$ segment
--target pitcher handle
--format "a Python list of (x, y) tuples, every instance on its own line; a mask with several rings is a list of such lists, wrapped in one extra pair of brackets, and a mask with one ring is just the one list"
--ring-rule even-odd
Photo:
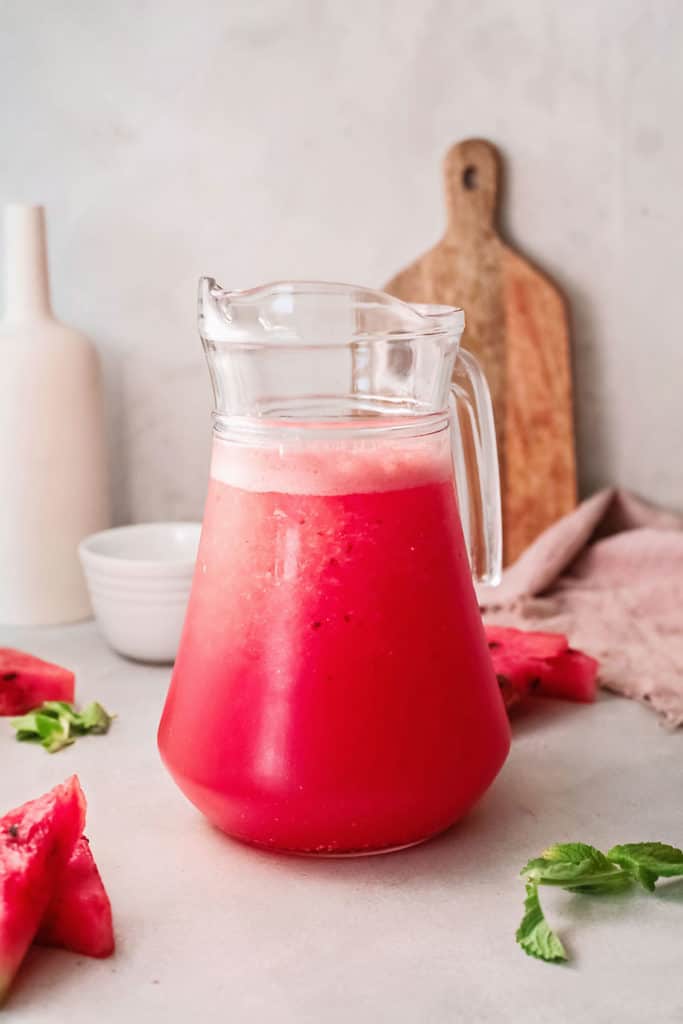
[(456, 362), (451, 390), (451, 438), (457, 495), (463, 529), (473, 577), (476, 582), (494, 585), (500, 582), (502, 567), (502, 522), (499, 469), (492, 404), (489, 389), (480, 365), (469, 352), (460, 349)]

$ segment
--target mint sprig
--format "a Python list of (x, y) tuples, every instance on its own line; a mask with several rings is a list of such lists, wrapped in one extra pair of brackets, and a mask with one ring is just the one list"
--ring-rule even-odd
[(567, 960), (567, 954), (561, 941), (548, 925), (543, 913), (539, 900), (537, 883), (528, 882), (526, 886), (525, 913), (516, 934), (516, 939), (528, 955), (550, 962)]
[(49, 753), (54, 753), (74, 743), (77, 737), (88, 733), (103, 734), (108, 731), (114, 716), (110, 715), (99, 702), (91, 702), (79, 713), (73, 704), (61, 701), (46, 701), (37, 708), (22, 716), (11, 719), (10, 724), (15, 730), (17, 741), (39, 742)]
[(607, 855), (609, 859), (619, 865), (628, 872), (648, 891), (654, 891), (656, 881), (661, 877), (673, 877), (683, 875), (683, 852), (679, 849), (664, 843), (654, 842), (618, 845), (612, 848)]
[(598, 849), (583, 843), (554, 844), (544, 851), (541, 857), (531, 860), (520, 873), (536, 884), (551, 885), (574, 891), (600, 893), (609, 892), (628, 887), (633, 879), (618, 864), (613, 862)]
[(608, 894), (626, 890), (636, 882), (652, 892), (659, 877), (683, 876), (683, 851), (665, 843), (647, 842), (615, 846), (605, 854), (588, 844), (578, 843), (556, 844), (546, 849), (540, 857), (529, 860), (520, 873), (526, 881), (525, 913), (516, 934), (516, 940), (527, 954), (549, 962), (567, 960), (566, 952), (559, 938), (548, 925), (541, 907), (538, 891), (540, 885), (557, 886), (574, 893), (597, 894)]

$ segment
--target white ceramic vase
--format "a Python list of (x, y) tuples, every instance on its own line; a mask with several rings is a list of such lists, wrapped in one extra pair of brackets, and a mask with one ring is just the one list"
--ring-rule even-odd
[(76, 550), (82, 538), (111, 524), (102, 389), (98, 355), (87, 337), (55, 320), (50, 303), (43, 207), (11, 205), (5, 211), (6, 283), (6, 314), (0, 326), (0, 480), (3, 484), (0, 505), (0, 624), (35, 625), (63, 623), (88, 617), (92, 613)]

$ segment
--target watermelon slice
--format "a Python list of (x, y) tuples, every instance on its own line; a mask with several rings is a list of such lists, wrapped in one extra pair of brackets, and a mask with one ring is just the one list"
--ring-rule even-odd
[(8, 648), (0, 648), (0, 716), (24, 714), (48, 700), (74, 701), (75, 677), (69, 670), (42, 660), (30, 654)]
[(76, 776), (72, 777), (38, 799), (30, 801), (0, 818), (0, 1002), (1, 1004), (36, 932), (83, 829), (85, 817), (85, 799)]
[(44, 916), (38, 932), (37, 941), (44, 945), (56, 946), (92, 957), (107, 957), (114, 951), (114, 944), (111, 905), (92, 854), (87, 838), (83, 835), (77, 843), (63, 875)]
[(567, 637), (562, 634), (518, 630), (510, 627), (486, 626), (486, 634), (493, 663), (506, 706), (510, 709), (531, 694), (588, 702), (595, 700), (598, 662), (587, 654), (570, 648)]
[(596, 679), (599, 667), (597, 660), (583, 652), (569, 647), (563, 654), (549, 661), (547, 666), (540, 678), (539, 693), (545, 696), (584, 702), (591, 702), (595, 700), (596, 692)]
[(494, 625), (486, 625), (485, 630), (490, 649), (493, 651), (500, 647), (513, 657), (523, 656), (529, 659), (547, 659), (556, 657), (566, 651), (569, 646), (567, 637), (562, 634), (556, 633), (525, 631), (514, 628)]

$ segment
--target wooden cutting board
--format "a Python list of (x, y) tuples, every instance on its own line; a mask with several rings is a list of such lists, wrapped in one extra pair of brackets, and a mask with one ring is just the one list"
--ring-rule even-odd
[(506, 564), (512, 562), (540, 532), (576, 505), (576, 479), (568, 321), (564, 299), (552, 282), (501, 239), (496, 224), (501, 165), (497, 149), (488, 141), (473, 139), (454, 144), (445, 159), (445, 187), (448, 219), (445, 235), (436, 246), (388, 282), (384, 290), (406, 301), (443, 303), (462, 307), (467, 317), (463, 345), (481, 361), (491, 390), (498, 438), (504, 530), (504, 555)]

